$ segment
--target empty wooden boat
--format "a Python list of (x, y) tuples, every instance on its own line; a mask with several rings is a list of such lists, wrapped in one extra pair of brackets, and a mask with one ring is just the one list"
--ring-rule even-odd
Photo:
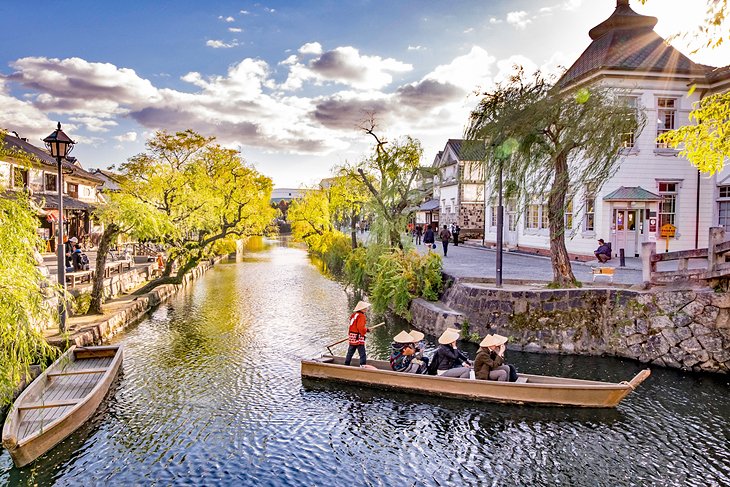
[(392, 371), (388, 361), (368, 360), (368, 365), (373, 365), (374, 369), (351, 366), (345, 366), (343, 357), (326, 355), (317, 359), (301, 361), (301, 373), (303, 378), (330, 380), (362, 385), (377, 388), (393, 389), (421, 394), (436, 395), (480, 401), (526, 404), (608, 408), (614, 407), (650, 375), (650, 370), (641, 370), (631, 381), (615, 383), (525, 374), (520, 374), (520, 382), (515, 383), (451, 378), (435, 376), (409, 374)]
[(15, 401), (6, 418), (2, 434), (2, 444), (10, 453), (16, 466), (21, 467), (30, 463), (56, 445), (90, 419), (103, 400), (119, 370), (123, 357), (122, 346), (78, 347), (73, 346), (68, 350), (25, 389)]

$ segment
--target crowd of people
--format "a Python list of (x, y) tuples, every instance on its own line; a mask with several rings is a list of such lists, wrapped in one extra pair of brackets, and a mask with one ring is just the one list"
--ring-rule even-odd
[[(498, 382), (516, 382), (518, 378), (517, 370), (514, 365), (506, 363), (505, 358), (506, 344), (509, 338), (496, 334), (489, 334), (482, 340), (474, 361), (470, 360), (467, 354), (458, 348), (457, 343), (460, 337), (460, 331), (454, 328), (447, 328), (438, 339), (439, 346), (430, 357), (425, 355), (424, 334), (416, 330), (402, 331), (393, 337), (389, 362), (393, 371), (405, 373), (434, 375), (453, 378), (500, 381)], [(371, 305), (361, 300), (355, 307), (351, 316), (348, 332), (348, 350), (343, 364), (350, 366), (356, 350), (359, 354), (359, 366), (370, 367), (367, 363), (365, 343), (367, 334), (370, 330), (367, 326), (367, 317), (365, 312)]]
[(422, 244), (427, 247), (429, 252), (436, 248), (436, 235), (441, 240), (444, 256), (448, 256), (448, 247), (452, 238), (455, 246), (458, 246), (461, 229), (459, 225), (454, 223), (448, 225), (444, 225), (440, 232), (437, 223), (423, 224), (414, 224), (412, 223), (407, 226), (407, 233), (411, 236), (412, 240), (417, 246)]

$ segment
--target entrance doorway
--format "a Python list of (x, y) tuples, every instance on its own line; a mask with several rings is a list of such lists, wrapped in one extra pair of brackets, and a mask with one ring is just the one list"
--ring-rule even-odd
[(640, 247), (640, 236), (643, 232), (644, 209), (614, 209), (613, 216), (613, 227), (615, 231), (615, 241), (612, 246), (613, 251), (615, 255), (619, 255), (619, 249), (623, 248), (626, 256), (633, 257), (639, 257), (638, 251)]

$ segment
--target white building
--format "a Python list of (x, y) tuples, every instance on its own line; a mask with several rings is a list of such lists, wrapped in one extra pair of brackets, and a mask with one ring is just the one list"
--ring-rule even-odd
[[(439, 225), (459, 224), (461, 231), (461, 235), (465, 238), (482, 238), (484, 226), (484, 168), (485, 148), (482, 143), (469, 142), (459, 139), (449, 139), (443, 150), (438, 153), (434, 160), (433, 167), (436, 171), (433, 182), (433, 200), (437, 201), (439, 210), (437, 219)], [(421, 211), (425, 214), (435, 205), (429, 202)]]
[[(30, 155), (33, 162), (29, 165), (20, 159), (9, 157), (0, 161), (0, 187), (10, 191), (28, 190), (39, 209), (39, 220), (38, 233), (47, 241), (46, 250), (51, 251), (55, 248), (55, 236), (58, 224), (61, 219), (58, 210), (57, 162), (45, 151), (29, 143), (26, 139), (6, 135), (1, 142), (8, 150)], [(64, 234), (81, 239), (100, 230), (93, 225), (91, 213), (96, 205), (101, 202), (96, 188), (104, 182), (85, 170), (75, 158), (70, 157), (63, 161), (63, 176)]]
[[(669, 223), (677, 227), (675, 236), (669, 239), (669, 251), (707, 247), (708, 227), (720, 224), (730, 229), (730, 169), (712, 177), (702, 175), (685, 159), (677, 156), (677, 152), (655, 142), (659, 133), (687, 124), (692, 105), (703, 97), (730, 89), (730, 67), (715, 68), (695, 63), (670, 45), (653, 30), (658, 19), (637, 14), (629, 7), (629, 0), (617, 0), (616, 9), (610, 17), (589, 32), (592, 42), (558, 82), (567, 91), (597, 83), (630, 91), (629, 101), (645, 112), (647, 123), (640, 135), (628, 134), (618, 170), (599, 190), (583, 185), (569, 199), (565, 216), (567, 250), (575, 256), (593, 256), (598, 237), (611, 242), (615, 256), (623, 248), (627, 256), (639, 256), (642, 242), (657, 240), (658, 248), (663, 249), (667, 241), (659, 235), (662, 225)], [(504, 240), (506, 245), (544, 253), (550, 249), (546, 197), (544, 201), (537, 198), (519, 205), (515, 201), (505, 203), (505, 219)], [(496, 208), (491, 206), (486, 209), (485, 242), (496, 242)], [(492, 191), (488, 188), (487, 206), (495, 199)], [(697, 87), (691, 95), (689, 89), (694, 83)]]

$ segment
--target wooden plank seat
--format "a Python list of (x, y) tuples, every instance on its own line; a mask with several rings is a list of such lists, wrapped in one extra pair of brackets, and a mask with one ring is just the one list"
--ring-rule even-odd
[(112, 273), (121, 274), (126, 269), (131, 271), (132, 265), (132, 261), (129, 259), (122, 259), (109, 262), (105, 263), (105, 269), (104, 273), (105, 277), (109, 277)]
[(18, 407), (22, 410), (41, 409), (63, 407), (74, 406), (82, 400), (80, 399), (72, 399), (56, 401), (41, 402), (24, 404)]
[(50, 378), (65, 376), (79, 375), (92, 374), (97, 374), (106, 372), (107, 368), (96, 368), (94, 369), (85, 369), (69, 370), (61, 372), (51, 372), (46, 375)]
[(69, 283), (72, 288), (75, 288), (78, 283), (86, 281), (90, 283), (93, 278), (94, 274), (94, 270), (86, 270), (84, 271), (67, 272), (65, 275), (67, 283)]
[(596, 278), (600, 276), (608, 278), (609, 282), (612, 282), (615, 272), (615, 267), (594, 267), (592, 269), (593, 281), (595, 282)]

